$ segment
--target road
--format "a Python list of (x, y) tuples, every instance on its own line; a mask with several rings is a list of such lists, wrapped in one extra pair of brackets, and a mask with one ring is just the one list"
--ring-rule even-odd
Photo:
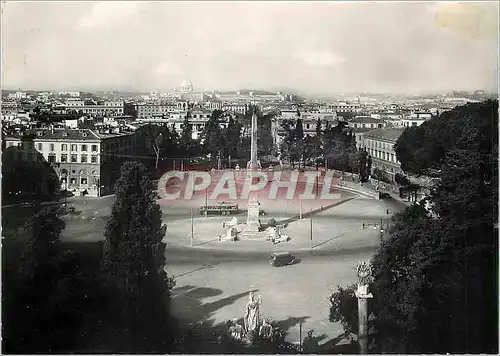
[[(295, 265), (278, 268), (271, 267), (268, 262), (269, 251), (247, 251), (243, 250), (191, 248), (187, 245), (168, 244), (166, 254), (167, 272), (175, 277), (176, 286), (173, 292), (173, 313), (185, 324), (200, 321), (212, 326), (220, 326), (228, 319), (242, 319), (249, 292), (254, 290), (263, 295), (262, 315), (275, 321), (287, 334), (286, 339), (291, 342), (299, 342), (298, 322), (304, 322), (303, 337), (311, 328), (322, 344), (333, 340), (342, 334), (342, 325), (328, 321), (329, 305), (328, 297), (338, 285), (345, 286), (356, 281), (355, 265), (361, 260), (369, 260), (380, 244), (380, 233), (378, 229), (361, 229), (362, 222), (377, 222), (381, 217), (390, 218), (386, 214), (387, 208), (392, 213), (403, 209), (405, 205), (395, 201), (386, 201), (358, 197), (314, 216), (315, 225), (332, 224), (332, 231), (344, 227), (349, 231), (316, 249), (292, 252), (301, 262)], [(105, 223), (110, 213), (114, 197), (98, 199), (76, 197), (70, 199), (81, 215), (68, 219), (61, 240), (90, 241), (102, 240)], [(192, 207), (201, 205), (199, 201), (191, 206), (162, 206), (164, 223), (177, 223), (189, 225)], [(277, 216), (290, 218), (299, 214), (299, 202), (293, 201), (285, 204), (267, 204), (268, 217)], [(342, 192), (342, 199), (355, 196), (350, 193)], [(286, 245), (277, 247), (287, 249)]]

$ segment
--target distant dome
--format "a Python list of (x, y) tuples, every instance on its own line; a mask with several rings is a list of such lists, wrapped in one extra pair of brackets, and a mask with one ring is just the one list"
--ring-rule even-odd
[(183, 92), (192, 92), (193, 90), (193, 86), (191, 82), (189, 80), (185, 79), (182, 83), (180, 87), (180, 91)]

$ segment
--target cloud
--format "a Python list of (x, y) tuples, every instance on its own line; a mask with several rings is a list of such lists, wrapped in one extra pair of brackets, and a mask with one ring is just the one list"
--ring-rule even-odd
[(309, 50), (296, 54), (297, 58), (305, 63), (309, 66), (331, 66), (345, 62), (346, 60), (345, 58), (331, 51), (327, 51)]
[(118, 22), (126, 20), (137, 12), (139, 8), (139, 3), (133, 1), (123, 2), (106, 1), (104, 2), (100, 2), (93, 4), (92, 10), (78, 21), (77, 26), (80, 29), (85, 29), (99, 27), (105, 27), (114, 25)]

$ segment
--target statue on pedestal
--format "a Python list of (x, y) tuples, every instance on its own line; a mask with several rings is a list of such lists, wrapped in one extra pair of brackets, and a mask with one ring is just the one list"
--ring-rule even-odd
[(358, 279), (358, 293), (361, 295), (367, 295), (368, 293), (368, 286), (370, 282), (371, 284), (372, 274), (371, 267), (364, 261), (363, 261), (358, 264), (356, 268)]
[(261, 294), (256, 298), (254, 292), (250, 292), (249, 301), (246, 306), (246, 310), (244, 318), (245, 329), (247, 333), (257, 331), (260, 323), (259, 316), (260, 318), (259, 307), (262, 302)]

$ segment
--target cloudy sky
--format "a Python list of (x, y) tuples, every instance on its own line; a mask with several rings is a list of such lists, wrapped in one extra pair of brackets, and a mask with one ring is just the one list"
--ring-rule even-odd
[(498, 6), (496, 2), (484, 3), (402, 3), (262, 2), (88, 2), (7, 2), (3, 3), (2, 38), (3, 86), (8, 89), (139, 90), (167, 90), (179, 86), (184, 78), (191, 80), (196, 89), (235, 89), (239, 88), (294, 89), (307, 94), (328, 94), (361, 92), (410, 93), (481, 89), (494, 91), (498, 85)]

